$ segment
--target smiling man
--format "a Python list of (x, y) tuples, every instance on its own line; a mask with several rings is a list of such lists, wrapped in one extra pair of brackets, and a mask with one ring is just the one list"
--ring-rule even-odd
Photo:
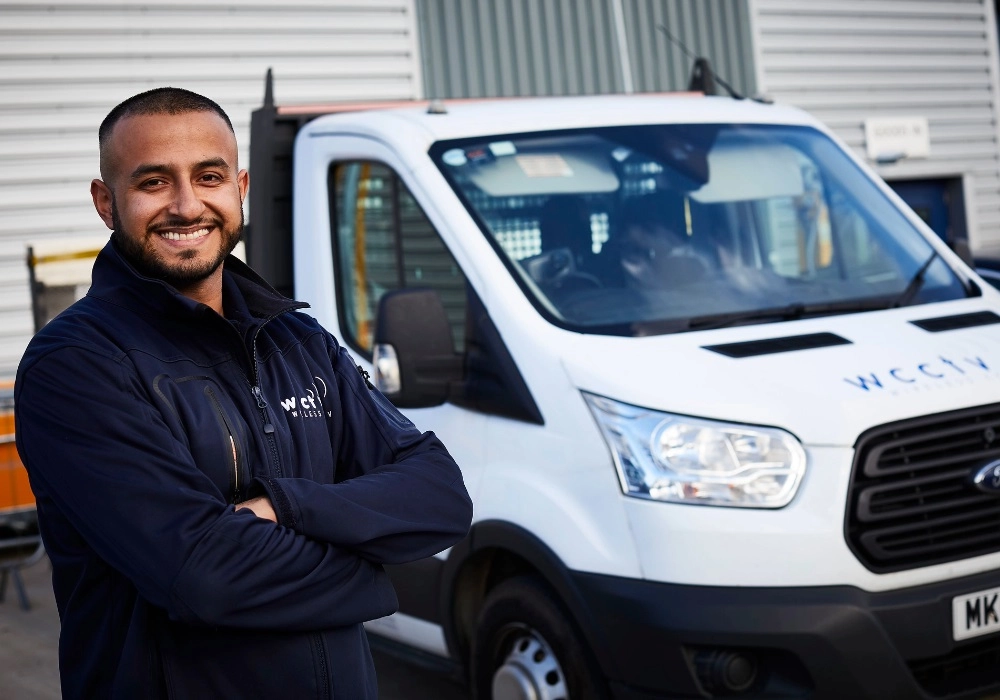
[[(377, 698), (374, 669), (361, 622), (395, 611), (396, 597), (381, 565), (428, 557), (464, 537), (471, 521), (471, 504), (458, 467), (433, 433), (421, 433), (369, 385), (345, 350), (302, 309), (307, 306), (282, 297), (230, 253), (241, 237), (248, 174), (238, 168), (236, 139), (229, 119), (215, 102), (185, 90), (161, 88), (132, 97), (110, 112), (99, 130), (101, 178), (90, 185), (95, 207), (113, 235), (94, 265), (90, 293), (36, 334), (20, 363), (16, 388), (17, 443), (37, 500), (42, 537), (53, 565), (53, 583), (62, 625), (59, 659), (63, 693), (67, 698)], [(309, 395), (318, 410), (291, 413), (280, 408), (284, 397)]]
[[(238, 170), (236, 141), (231, 124), (222, 109), (174, 114), (136, 114), (123, 118), (130, 110), (126, 101), (110, 114), (99, 131), (101, 179), (92, 181), (91, 191), (98, 213), (112, 232), (112, 239), (123, 256), (143, 275), (159, 279), (221, 313), (221, 277), (224, 261), (239, 242), (243, 226), (242, 205), (250, 182), (246, 170)], [(175, 144), (191, 144), (187, 150), (191, 162), (181, 161)], [(125, 212), (118, 205), (120, 195)]]

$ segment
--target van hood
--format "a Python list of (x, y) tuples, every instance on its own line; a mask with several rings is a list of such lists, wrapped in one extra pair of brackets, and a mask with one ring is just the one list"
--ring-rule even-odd
[[(790, 322), (641, 338), (576, 335), (563, 356), (568, 377), (579, 389), (631, 404), (691, 416), (779, 427), (794, 433), (805, 444), (851, 446), (866, 429), (890, 422), (1000, 401), (1000, 318), (979, 299)], [(917, 324), (940, 318), (937, 326), (959, 325), (978, 319), (983, 325), (942, 330), (929, 330)], [(721, 350), (731, 353), (764, 352), (744, 357), (726, 356)], [(780, 351), (784, 347), (816, 344), (822, 346)], [(803, 341), (802, 336), (833, 334)]]

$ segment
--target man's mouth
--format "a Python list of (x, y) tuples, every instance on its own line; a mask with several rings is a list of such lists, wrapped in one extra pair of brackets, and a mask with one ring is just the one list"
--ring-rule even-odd
[(205, 228), (201, 228), (191, 232), (186, 233), (175, 231), (163, 231), (159, 232), (159, 235), (169, 240), (175, 241), (192, 240), (198, 239), (208, 235), (211, 229), (207, 227)]

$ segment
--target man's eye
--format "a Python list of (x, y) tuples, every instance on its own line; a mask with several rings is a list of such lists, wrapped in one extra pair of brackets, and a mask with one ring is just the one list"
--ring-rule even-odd
[(164, 183), (164, 180), (160, 178), (151, 178), (140, 183), (140, 187), (145, 188), (155, 187), (160, 185)]
[(218, 174), (214, 173), (207, 173), (201, 176), (202, 181), (211, 182), (219, 182), (223, 179)]

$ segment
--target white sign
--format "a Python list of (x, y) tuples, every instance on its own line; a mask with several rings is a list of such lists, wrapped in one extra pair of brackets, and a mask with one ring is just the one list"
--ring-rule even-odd
[(957, 641), (987, 634), (1000, 630), (1000, 587), (953, 598), (953, 639)]
[(893, 162), (902, 158), (927, 158), (930, 152), (930, 143), (928, 123), (926, 117), (881, 117), (866, 119), (864, 123), (868, 159), (884, 162)]

